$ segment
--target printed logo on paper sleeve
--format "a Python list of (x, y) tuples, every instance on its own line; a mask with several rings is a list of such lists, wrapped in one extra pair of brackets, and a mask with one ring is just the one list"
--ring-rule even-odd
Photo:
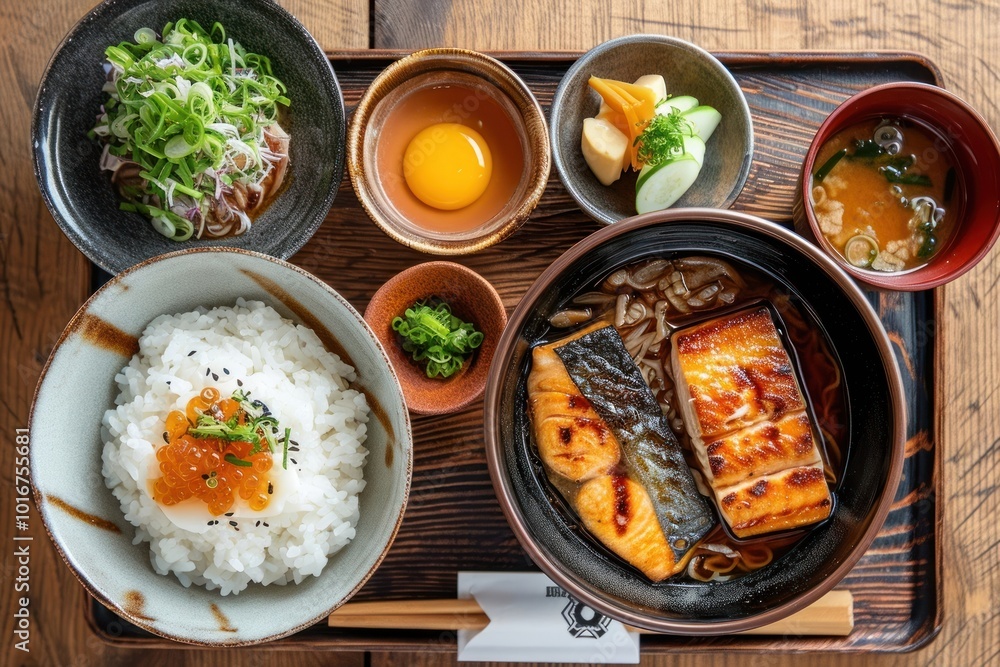
[(567, 624), (567, 631), (575, 638), (587, 638), (598, 639), (605, 635), (609, 630), (611, 619), (568, 595), (560, 586), (548, 586), (546, 590), (546, 597), (566, 597), (568, 601), (561, 613)]

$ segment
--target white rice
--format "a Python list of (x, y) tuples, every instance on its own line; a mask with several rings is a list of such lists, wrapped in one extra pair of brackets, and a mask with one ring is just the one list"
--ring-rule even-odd
[[(268, 305), (239, 299), (235, 306), (160, 316), (148, 325), (139, 341), (140, 351), (115, 379), (121, 389), (114, 408), (107, 411), (103, 420), (103, 475), (128, 520), (137, 528), (134, 543), (149, 542), (152, 567), (160, 574), (173, 573), (184, 586), (201, 585), (225, 595), (242, 591), (249, 583), (284, 584), (320, 574), (330, 556), (353, 539), (359, 514), (358, 493), (366, 486), (361, 474), (368, 451), (364, 448), (369, 410), (364, 395), (348, 386), (356, 377), (355, 370), (323, 347), (314, 331), (286, 320)], [(254, 399), (262, 400), (301, 448), (290, 455), (289, 467), (296, 470), (300, 486), (286, 498), (282, 512), (258, 522), (252, 518), (238, 517), (234, 528), (224, 516), (200, 533), (178, 527), (150, 496), (147, 478), (158, 477), (154, 452), (163, 442), (165, 416), (172, 410), (183, 410), (189, 398), (211, 385), (227, 397), (238, 388), (237, 379)], [(281, 453), (275, 455), (275, 465), (281, 466)]]

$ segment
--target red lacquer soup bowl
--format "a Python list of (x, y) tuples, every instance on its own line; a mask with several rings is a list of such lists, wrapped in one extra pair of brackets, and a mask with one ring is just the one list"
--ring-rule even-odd
[[(985, 120), (962, 99), (936, 86), (909, 82), (899, 82), (873, 87), (850, 98), (833, 111), (819, 129), (804, 160), (794, 213), (797, 231), (813, 240), (847, 272), (857, 279), (877, 287), (896, 290), (913, 291), (933, 288), (955, 279), (973, 268), (989, 251), (1000, 235), (1000, 144)], [(934, 150), (949, 154), (953, 158), (963, 199), (963, 207), (945, 244), (924, 265), (898, 272), (885, 272), (857, 267), (846, 261), (821, 232), (811, 201), (812, 177), (817, 168), (817, 157), (824, 144), (839, 131), (867, 120), (898, 117), (917, 123), (934, 136)]]

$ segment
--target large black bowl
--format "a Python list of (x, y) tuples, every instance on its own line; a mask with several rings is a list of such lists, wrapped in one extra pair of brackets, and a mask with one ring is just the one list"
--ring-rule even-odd
[[(331, 206), (343, 173), (346, 124), (341, 90), (326, 56), (304, 27), (288, 12), (269, 0), (106, 0), (85, 16), (62, 41), (43, 74), (35, 104), (32, 131), (35, 174), (48, 209), (69, 239), (91, 260), (113, 274), (158, 254), (203, 245), (238, 247), (286, 259), (303, 246), (321, 224)], [(243, 235), (222, 239), (175, 242), (157, 233), (144, 216), (119, 210), (119, 198), (107, 174), (99, 171), (100, 145), (85, 136), (94, 124), (102, 101), (104, 50), (108, 46), (132, 39), (136, 29), (147, 26), (159, 32), (166, 23), (182, 17), (196, 20), (207, 28), (218, 20), (230, 36), (249, 50), (270, 57), (274, 73), (288, 87), (288, 130), (291, 136), (289, 169), (284, 189)]]
[[(887, 336), (875, 312), (852, 280), (823, 253), (787, 229), (745, 214), (712, 209), (681, 209), (636, 217), (598, 231), (566, 252), (537, 279), (515, 310), (495, 354), (485, 396), (485, 435), (490, 472), (499, 501), (518, 539), (536, 564), (567, 591), (593, 608), (633, 625), (670, 634), (725, 634), (764, 625), (799, 610), (832, 588), (864, 554), (886, 518), (900, 479), (905, 437), (905, 418), (901, 379)], [(533, 457), (526, 406), (526, 383), (531, 347), (550, 331), (547, 320), (569, 297), (620, 267), (640, 259), (678, 253), (705, 253), (734, 259), (769, 274), (823, 329), (842, 363), (849, 411), (849, 451), (831, 519), (809, 531), (790, 552), (760, 570), (729, 581), (703, 584), (666, 581), (655, 585), (587, 539), (557, 506)]]

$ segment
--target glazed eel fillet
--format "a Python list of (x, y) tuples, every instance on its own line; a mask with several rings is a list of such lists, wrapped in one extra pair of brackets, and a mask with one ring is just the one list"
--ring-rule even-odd
[(528, 405), (538, 453), (549, 474), (559, 476), (575, 484), (573, 497), (567, 498), (587, 530), (606, 547), (657, 582), (682, 570), (693, 547), (715, 522), (707, 500), (699, 494), (679, 446), (656, 401), (613, 326), (597, 324), (551, 344), (537, 346), (532, 352), (532, 367), (528, 379)]
[(813, 425), (789, 357), (767, 306), (758, 306), (676, 331), (672, 336), (672, 364), (679, 406), (699, 464), (714, 494), (721, 515), (736, 536), (744, 538), (812, 524), (829, 517), (832, 502)]

